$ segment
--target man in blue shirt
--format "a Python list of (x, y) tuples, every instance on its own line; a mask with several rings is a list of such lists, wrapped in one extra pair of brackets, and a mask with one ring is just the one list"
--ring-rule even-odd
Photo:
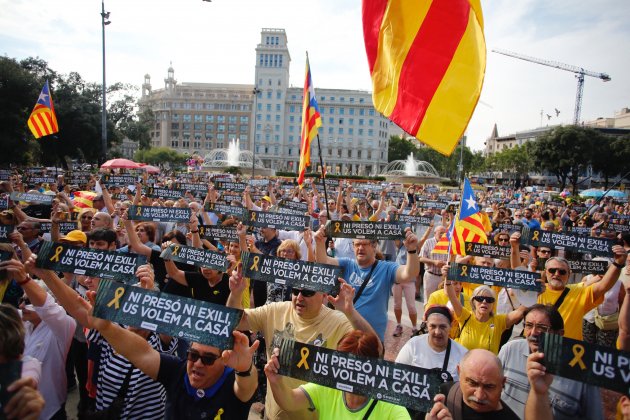
[(387, 314), (389, 297), (393, 284), (414, 281), (419, 273), (419, 262), (417, 254), (418, 239), (408, 228), (404, 242), (403, 242), (408, 254), (407, 263), (403, 265), (389, 261), (376, 260), (377, 240), (363, 239), (354, 239), (353, 244), (356, 259), (329, 257), (326, 253), (326, 236), (324, 226), (320, 228), (314, 236), (316, 244), (316, 262), (340, 266), (344, 269), (343, 279), (354, 288), (357, 294), (366, 279), (368, 281), (355, 304), (355, 308), (368, 322), (374, 329), (381, 340), (384, 341), (384, 336), (387, 325)]

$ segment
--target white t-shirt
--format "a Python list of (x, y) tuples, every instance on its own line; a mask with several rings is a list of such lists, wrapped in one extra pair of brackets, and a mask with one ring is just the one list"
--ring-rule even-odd
[[(423, 335), (412, 337), (403, 347), (400, 351), (395, 361), (397, 362), (428, 369), (438, 368), (442, 369), (446, 351), (437, 352), (431, 348), (428, 342), (428, 333)], [(451, 340), (451, 349), (447, 369), (454, 381), (458, 381), (457, 366), (462, 358), (469, 350), (455, 341)]]

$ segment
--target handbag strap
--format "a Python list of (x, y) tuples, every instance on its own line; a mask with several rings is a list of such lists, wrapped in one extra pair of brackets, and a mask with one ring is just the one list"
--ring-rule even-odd
[(443, 366), (442, 367), (442, 371), (447, 371), (449, 360), (451, 348), (451, 341), (452, 341), (449, 337), (444, 358)]
[(355, 305), (361, 295), (367, 284), (372, 275), (373, 272), (379, 260), (375, 260), (367, 276), (363, 281), (357, 293), (354, 298), (353, 302)]
[(374, 399), (372, 402), (372, 403), (368, 409), (363, 417), (363, 420), (367, 420), (372, 412), (375, 406), (378, 402), (378, 400)]
[(117, 396), (118, 397), (122, 396), (124, 399), (124, 397), (127, 393), (129, 386), (132, 372), (134, 368), (134, 365), (130, 363), (131, 365), (127, 372)]
[(555, 302), (553, 306), (557, 311), (559, 308), (562, 304), (568, 294), (570, 290), (568, 287), (565, 287), (564, 291), (563, 292), (556, 302)]
[(472, 317), (472, 313), (465, 321), (464, 323), (459, 330), (457, 338), (459, 338), (461, 336), (461, 332), (462, 332), (467, 323), (470, 319)]

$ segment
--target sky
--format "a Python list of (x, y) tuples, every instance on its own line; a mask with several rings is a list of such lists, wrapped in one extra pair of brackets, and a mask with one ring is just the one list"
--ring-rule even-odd
[[(281, 28), (286, 30), (291, 58), (290, 82), (294, 87), (303, 85), (305, 54), (308, 50), (314, 87), (371, 90), (371, 82), (362, 35), (361, 2), (357, 0), (195, 0), (107, 0), (104, 9), (110, 13), (111, 24), (106, 27), (107, 83), (123, 82), (141, 86), (145, 74), (150, 74), (153, 88), (161, 88), (171, 61), (177, 82), (254, 84), (255, 48), (259, 42), (261, 28)], [(630, 26), (626, 23), (630, 12), (630, 0), (482, 0), (487, 50), (487, 68), (481, 98), (467, 129), (468, 146), (480, 151), (496, 122), (500, 136), (538, 127), (542, 125), (568, 124), (573, 121), (577, 83), (573, 73), (493, 53), (492, 49), (499, 48), (542, 59), (555, 61), (610, 75), (610, 83), (586, 76), (580, 120), (590, 121), (600, 117), (611, 117), (625, 107), (630, 107)], [(17, 59), (37, 56), (47, 61), (52, 69), (61, 73), (77, 72), (87, 81), (102, 82), (102, 55), (101, 2), (96, 0), (0, 0), (0, 54)]]

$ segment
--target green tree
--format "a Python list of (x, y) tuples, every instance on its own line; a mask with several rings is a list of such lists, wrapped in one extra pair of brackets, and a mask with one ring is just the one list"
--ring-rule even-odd
[(408, 140), (403, 138), (399, 136), (392, 135), (390, 137), (388, 151), (388, 163), (397, 160), (406, 160), (408, 156), (412, 153), (416, 154), (418, 150), (416, 146), (415, 140)]
[(602, 135), (598, 133), (600, 135), (593, 140), (596, 145), (590, 155), (591, 159), (592, 168), (594, 172), (599, 172), (604, 178), (606, 190), (608, 187), (609, 179), (619, 175), (624, 175), (627, 170), (630, 157), (630, 136), (620, 137), (613, 137)]
[(591, 129), (574, 126), (562, 126), (555, 129), (541, 137), (532, 144), (531, 154), (539, 169), (543, 169), (556, 176), (560, 184), (560, 189), (564, 189), (568, 182), (573, 186), (573, 194), (577, 194), (577, 183), (580, 172), (584, 170), (590, 162), (592, 153), (597, 144), (596, 140), (601, 138), (599, 133)]
[(186, 159), (185, 155), (167, 147), (157, 147), (155, 148), (138, 150), (134, 156), (135, 161), (158, 165), (167, 163), (172, 166), (179, 166), (183, 165)]

